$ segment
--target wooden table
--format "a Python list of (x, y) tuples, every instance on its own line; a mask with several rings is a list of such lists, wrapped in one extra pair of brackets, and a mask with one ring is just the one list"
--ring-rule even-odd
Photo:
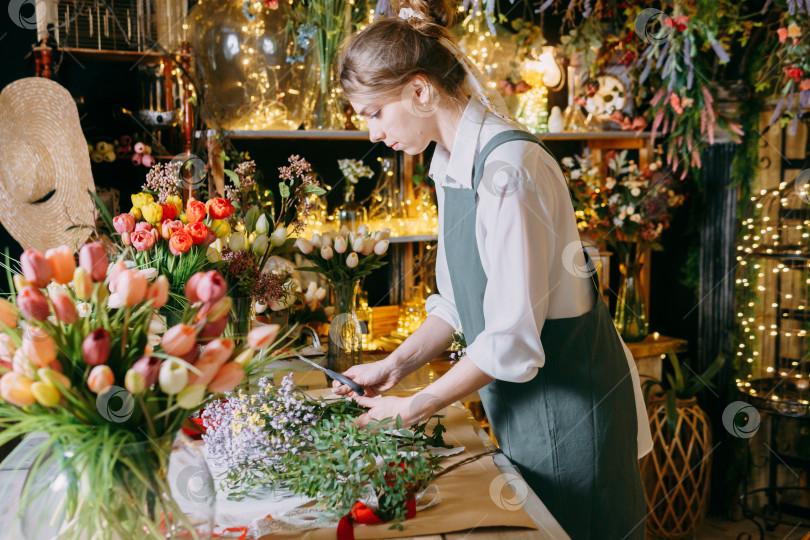
[(662, 377), (662, 361), (669, 350), (675, 353), (685, 352), (688, 348), (688, 342), (682, 339), (664, 336), (656, 332), (648, 335), (643, 341), (634, 343), (626, 343), (635, 360), (640, 376), (650, 376), (660, 380)]

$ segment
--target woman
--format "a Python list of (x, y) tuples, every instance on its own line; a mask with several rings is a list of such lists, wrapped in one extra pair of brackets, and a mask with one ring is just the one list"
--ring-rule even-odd
[[(634, 361), (618, 335), (593, 279), (593, 267), (582, 249), (567, 186), (559, 166), (549, 152), (519, 124), (505, 117), (503, 105), (487, 95), (468, 60), (460, 53), (448, 30), (454, 12), (444, 0), (407, 0), (398, 17), (377, 21), (356, 35), (342, 52), (338, 73), (344, 95), (368, 121), (371, 140), (414, 155), (424, 151), (431, 141), (437, 142), (430, 169), (439, 205), (439, 236), (436, 271), (439, 294), (428, 297), (426, 322), (384, 361), (349, 368), (344, 374), (364, 387), (367, 397), (358, 397), (347, 387), (334, 382), (335, 392), (351, 396), (370, 409), (359, 421), (400, 416), (406, 426), (426, 418), (477, 389), (501, 449), (572, 538), (644, 538), (646, 509), (637, 460), (651, 449), (652, 444)], [(462, 328), (468, 345), (466, 355), (439, 379), (413, 397), (376, 397), (446, 349), (456, 328)]]

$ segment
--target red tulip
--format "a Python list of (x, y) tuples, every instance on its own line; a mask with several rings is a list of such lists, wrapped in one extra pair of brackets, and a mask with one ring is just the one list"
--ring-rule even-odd
[(25, 318), (43, 321), (49, 316), (49, 306), (48, 301), (44, 294), (38, 289), (30, 285), (23, 288), (17, 295), (17, 304), (21, 313)]
[(53, 275), (53, 269), (50, 263), (42, 252), (33, 249), (31, 250), (25, 250), (22, 254), (20, 259), (23, 275), (30, 284), (38, 288), (43, 288), (49, 283)]
[(46, 250), (45, 257), (50, 264), (53, 271), (53, 280), (61, 284), (65, 284), (71, 281), (76, 267), (76, 263), (74, 255), (70, 248), (66, 246), (59, 247)]
[(222, 276), (215, 270), (205, 272), (196, 284), (196, 295), (204, 302), (216, 302), (225, 296), (227, 291), (227, 284)]
[(77, 320), (78, 316), (74, 303), (66, 294), (57, 294), (52, 299), (55, 315), (63, 324), (72, 324)]
[(105, 363), (109, 358), (111, 347), (111, 340), (109, 332), (106, 329), (98, 328), (86, 336), (82, 343), (82, 353), (85, 363), (92, 366), (98, 366)]
[(192, 239), (193, 244), (196, 245), (200, 244), (205, 241), (208, 236), (209, 232), (208, 228), (205, 224), (201, 222), (190, 224), (185, 227), (185, 230), (189, 235)]
[(226, 219), (234, 213), (234, 207), (230, 200), (218, 197), (211, 200), (208, 206), (208, 211), (212, 218), (217, 219)]
[(192, 238), (185, 230), (174, 233), (169, 241), (170, 245), (170, 250), (174, 255), (178, 256), (190, 250), (193, 244)]
[(118, 233), (124, 235), (122, 234), (126, 232), (130, 233), (134, 232), (135, 228), (135, 218), (132, 214), (128, 213), (124, 213), (113, 218), (113, 224), (115, 229)]
[(106, 276), (108, 264), (108, 259), (105, 247), (101, 242), (91, 242), (81, 247), (79, 254), (79, 260), (80, 266), (86, 270), (90, 275), (93, 281), (98, 282), (103, 281)]
[(223, 317), (217, 320), (209, 322), (205, 325), (200, 333), (199, 338), (203, 339), (206, 338), (215, 338), (221, 336), (227, 325), (228, 321), (228, 317)]
[(167, 203), (161, 203), (160, 205), (162, 209), (162, 220), (174, 220), (177, 216), (177, 208), (173, 204)]
[(192, 198), (190, 198), (187, 203), (186, 210), (186, 217), (189, 224), (200, 222), (205, 218), (207, 212), (205, 204)]

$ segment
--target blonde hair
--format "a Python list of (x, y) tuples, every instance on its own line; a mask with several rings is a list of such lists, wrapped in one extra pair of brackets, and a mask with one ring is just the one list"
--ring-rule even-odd
[(463, 105), (467, 92), (465, 81), (465, 70), (451, 52), (438, 41), (442, 36), (454, 42), (455, 38), (448, 29), (453, 23), (455, 12), (450, 0), (403, 0), (394, 8), (411, 8), (421, 19), (414, 16), (407, 20), (397, 17), (380, 19), (350, 38), (343, 46), (338, 63), (338, 77), (340, 85), (346, 98), (372, 98), (375, 102), (383, 104), (400, 99), (403, 88), (414, 76), (422, 75), (445, 97)]

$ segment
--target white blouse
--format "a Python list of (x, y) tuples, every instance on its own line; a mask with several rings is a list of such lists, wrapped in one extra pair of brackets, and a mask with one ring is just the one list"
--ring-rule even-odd
[[(544, 320), (580, 316), (591, 309), (595, 298), (588, 276), (567, 184), (555, 159), (534, 142), (511, 141), (496, 148), (490, 155), (476, 198), (476, 235), (481, 262), (488, 279), (484, 297), (485, 328), (467, 349), (467, 356), (483, 372), (496, 379), (515, 382), (532, 380), (546, 360), (540, 338)], [(426, 313), (439, 317), (456, 329), (462, 327), (454, 300), (444, 245), (443, 203), (445, 186), (471, 188), (473, 162), (483, 147), (496, 133), (523, 127), (488, 112), (478, 100), (471, 99), (458, 126), (451, 154), (438, 143), (431, 162), (429, 175), (435, 183), (439, 214), (436, 272), (438, 294), (431, 295), (426, 302)], [(637, 369), (630, 351), (623, 343), (634, 387), (639, 427), (638, 440), (639, 458), (652, 450), (652, 440)]]

